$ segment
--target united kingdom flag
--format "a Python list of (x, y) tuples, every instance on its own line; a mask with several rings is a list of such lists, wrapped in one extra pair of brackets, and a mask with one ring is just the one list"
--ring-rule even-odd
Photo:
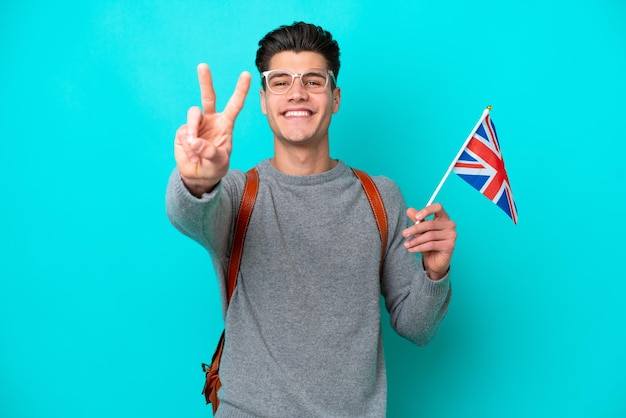
[(463, 179), (497, 205), (517, 224), (517, 209), (513, 197), (509, 180), (505, 167), (494, 124), (487, 113), (467, 144), (465, 148), (454, 164), (453, 171)]

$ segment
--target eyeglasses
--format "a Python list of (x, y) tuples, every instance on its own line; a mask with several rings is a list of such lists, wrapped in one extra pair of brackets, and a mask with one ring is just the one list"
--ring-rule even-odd
[(302, 85), (305, 90), (311, 93), (320, 93), (324, 91), (328, 84), (330, 77), (336, 86), (336, 79), (332, 70), (327, 70), (315, 68), (305, 70), (299, 74), (295, 74), (288, 70), (282, 69), (269, 70), (261, 73), (263, 78), (265, 78), (268, 89), (273, 93), (279, 95), (284, 94), (291, 90), (296, 78), (299, 78)]

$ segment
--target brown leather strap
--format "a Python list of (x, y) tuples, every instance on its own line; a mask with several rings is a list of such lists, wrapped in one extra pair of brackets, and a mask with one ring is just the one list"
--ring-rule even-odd
[[(235, 288), (242, 256), (243, 252), (243, 244), (258, 191), (259, 185), (258, 172), (256, 168), (252, 168), (246, 174), (246, 182), (241, 202), (236, 220), (235, 231), (232, 246), (227, 275), (227, 303), (229, 303)], [(365, 192), (375, 217), (381, 239), (381, 255), (380, 266), (381, 272), (386, 251), (388, 236), (388, 221), (386, 211), (379, 190), (370, 176), (364, 171), (352, 168), (354, 173), (360, 181)]]
[[(235, 290), (241, 260), (243, 252), (243, 244), (244, 240), (258, 192), (259, 182), (257, 169), (253, 168), (246, 173), (246, 181), (241, 201), (235, 221), (235, 229), (231, 249), (231, 254), (228, 267), (226, 283), (227, 299), (227, 306), (229, 303)], [(206, 375), (204, 387), (202, 393), (205, 396), (206, 402), (212, 404), (213, 414), (215, 415), (219, 405), (218, 391), (221, 386), (221, 381), (219, 377), (219, 370), (225, 342), (225, 331), (223, 331), (215, 351), (210, 365), (202, 364), (202, 368)]]
[[(258, 171), (254, 168), (246, 172), (246, 182), (241, 202), (235, 222), (235, 229), (227, 275), (227, 304), (230, 301), (236, 285), (243, 251), (243, 244), (258, 191), (259, 186)], [(387, 246), (388, 230), (388, 222), (385, 207), (377, 187), (369, 175), (362, 171), (353, 168), (354, 173), (360, 181), (373, 211), (381, 239), (381, 252), (380, 269), (381, 273)], [(217, 392), (221, 386), (221, 382), (219, 378), (219, 370), (225, 339), (225, 331), (221, 336), (210, 366), (203, 363), (203, 369), (206, 374), (205, 386), (202, 392), (205, 396), (207, 403), (212, 403), (214, 416), (219, 404), (219, 400), (217, 396)]]
[(382, 198), (378, 189), (371, 177), (363, 171), (352, 168), (353, 172), (359, 179), (365, 192), (371, 206), (379, 231), (381, 239), (381, 251), (380, 270), (382, 274), (382, 268), (386, 251), (388, 236), (388, 219)]
[(229, 303), (234, 292), (236, 284), (243, 251), (243, 244), (255, 202), (259, 186), (258, 172), (256, 168), (252, 168), (246, 174), (246, 183), (244, 189), (242, 198), (235, 223), (235, 230), (232, 244), (228, 269), (226, 286), (227, 290), (227, 303)]

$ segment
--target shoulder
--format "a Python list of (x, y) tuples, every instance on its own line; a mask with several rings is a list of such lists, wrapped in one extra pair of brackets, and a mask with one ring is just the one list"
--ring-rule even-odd
[(388, 214), (392, 214), (400, 212), (403, 213), (406, 208), (404, 198), (400, 189), (397, 183), (389, 177), (382, 175), (372, 175), (362, 170), (358, 169), (358, 171), (364, 172), (371, 178), (379, 192)]
[(406, 209), (406, 205), (405, 200), (400, 188), (397, 183), (388, 177), (384, 176), (373, 176), (372, 178), (374, 182), (379, 190), (380, 194), (388, 213), (393, 214), (398, 213), (403, 214)]
[(395, 181), (388, 177), (383, 175), (372, 175), (368, 173), (363, 170), (358, 170), (365, 173), (372, 179), (380, 193), (385, 203), (389, 200), (393, 200), (402, 199), (402, 193), (398, 185)]
[(388, 177), (381, 175), (377, 176), (371, 176), (376, 185), (379, 189), (381, 193), (388, 194), (401, 195), (400, 189), (396, 182)]

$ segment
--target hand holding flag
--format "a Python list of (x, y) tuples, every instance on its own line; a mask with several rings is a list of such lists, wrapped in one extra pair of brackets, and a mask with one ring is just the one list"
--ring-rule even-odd
[[(422, 261), (429, 277), (433, 280), (438, 280), (444, 277), (449, 270), (456, 239), (456, 226), (440, 203), (434, 203), (418, 211), (413, 208), (407, 209), (406, 214), (410, 219), (419, 221), (403, 230), (402, 235), (406, 239), (404, 246), (409, 252), (422, 254)], [(432, 220), (422, 221), (431, 216)]]

